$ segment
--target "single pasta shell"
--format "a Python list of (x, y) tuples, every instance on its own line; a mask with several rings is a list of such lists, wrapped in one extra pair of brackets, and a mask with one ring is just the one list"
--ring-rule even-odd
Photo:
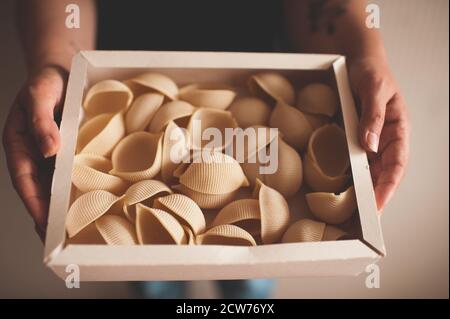
[(231, 113), (237, 122), (240, 127), (244, 128), (249, 127), (255, 125), (262, 125), (267, 126), (269, 123), (270, 114), (272, 110), (270, 106), (265, 102), (261, 99), (254, 97), (244, 97), (238, 99), (232, 103), (228, 109)]
[(162, 104), (164, 99), (164, 95), (157, 93), (148, 93), (141, 95), (135, 99), (133, 103), (127, 112), (125, 118), (126, 130), (128, 134), (138, 131), (142, 131), (146, 128), (157, 111)]
[(330, 118), (326, 116), (322, 115), (314, 114), (303, 113), (304, 116), (310, 124), (311, 126), (314, 130), (320, 127), (330, 123)]
[(161, 176), (164, 182), (168, 184), (173, 184), (175, 180), (174, 172), (178, 166), (182, 163), (184, 159), (188, 157), (190, 153), (190, 149), (189, 145), (190, 141), (189, 134), (186, 130), (177, 126), (172, 120), (167, 126), (163, 138), (162, 151), (162, 155)]
[(259, 201), (261, 220), (261, 236), (263, 244), (270, 244), (279, 241), (289, 224), (290, 213), (288, 204), (283, 196), (276, 190), (263, 184), (261, 181), (257, 180), (254, 192), (255, 197), (257, 197)]
[(105, 240), (99, 232), (97, 228), (95, 223), (91, 223), (85, 227), (80, 231), (73, 237), (71, 238), (67, 238), (65, 245), (102, 245), (106, 244)]
[(275, 189), (288, 199), (298, 192), (303, 182), (303, 167), (302, 160), (298, 152), (287, 144), (280, 138), (278, 138), (278, 167), (274, 174), (264, 174), (263, 180), (265, 184)]
[[(256, 163), (258, 158), (257, 154), (279, 136), (278, 129), (258, 125), (254, 125), (243, 129), (239, 128), (235, 129), (234, 139), (231, 145), (233, 147), (227, 147), (225, 150), (225, 154), (229, 155), (236, 159), (240, 163), (248, 162), (251, 163)], [(232, 150), (233, 154), (230, 154), (230, 150)]]
[(86, 154), (82, 153), (75, 156), (72, 172), (72, 182), (80, 191), (85, 192), (96, 190), (105, 190), (115, 194), (122, 194), (129, 184), (118, 177), (107, 173), (112, 169), (112, 164), (110, 160), (102, 156), (91, 154)]
[(120, 141), (112, 153), (112, 160), (113, 168), (109, 173), (131, 182), (135, 182), (147, 179), (151, 179), (160, 172), (162, 161), (162, 135), (145, 132), (136, 132), (129, 135)]
[(298, 92), (297, 103), (297, 108), (303, 112), (315, 114), (325, 115), (329, 117), (333, 117), (337, 111), (339, 104), (338, 96), (333, 89), (329, 86), (325, 84), (319, 83), (312, 83), (307, 85)]
[[(226, 134), (226, 129), (235, 129), (237, 125), (230, 112), (222, 110), (209, 108), (199, 108), (191, 116), (187, 129), (191, 137), (191, 144), (192, 149), (197, 150), (206, 148), (209, 149), (214, 149), (221, 150), (232, 142), (234, 136)], [(216, 131), (219, 134), (211, 136), (206, 134), (208, 129)], [(212, 140), (208, 139), (212, 138)]]
[(179, 179), (180, 183), (192, 190), (206, 194), (216, 194), (214, 195), (229, 193), (234, 191), (241, 187), (249, 186), (248, 180), (243, 172), (241, 167), (237, 161), (231, 157), (225, 154), (217, 152), (203, 152), (201, 160), (199, 162), (193, 161)]
[(334, 177), (344, 175), (347, 171), (350, 165), (346, 138), (344, 130), (335, 124), (328, 124), (316, 129), (311, 136), (308, 145), (308, 154), (317, 165), (323, 174), (329, 176)]
[(116, 113), (127, 109), (133, 99), (133, 93), (126, 85), (119, 81), (113, 80), (104, 80), (93, 85), (87, 92), (83, 105), (88, 115), (92, 116), (104, 113)]
[(101, 190), (96, 190), (83, 194), (74, 201), (68, 211), (66, 218), (66, 229), (69, 237), (73, 237), (84, 228), (104, 214), (109, 211), (112, 206), (124, 197), (119, 197), (109, 192)]
[(303, 164), (304, 166), (304, 177), (306, 182), (314, 192), (324, 192), (337, 193), (341, 192), (350, 179), (350, 175), (347, 174), (333, 177), (325, 175), (319, 167), (317, 163), (314, 162), (308, 154), (304, 158)]
[(333, 241), (341, 239), (345, 239), (343, 238), (348, 235), (346, 232), (334, 226), (328, 225), (327, 225), (325, 229), (323, 237), (322, 236), (322, 241)]
[(311, 211), (317, 218), (329, 224), (341, 224), (351, 217), (357, 208), (357, 202), (354, 187), (352, 186), (345, 191), (339, 194), (320, 192), (306, 194), (306, 200)]
[(227, 224), (234, 224), (246, 220), (261, 220), (261, 216), (260, 212), (259, 201), (256, 199), (241, 199), (232, 202), (221, 209), (212, 222), (212, 226)]
[(298, 150), (302, 151), (306, 149), (310, 137), (313, 131), (313, 128), (308, 120), (302, 112), (295, 108), (283, 102), (278, 102), (271, 115), (269, 123), (271, 127), (278, 128), (283, 135), (284, 140), (291, 146)]
[(170, 214), (162, 210), (148, 207), (141, 204), (137, 204), (136, 209), (136, 226), (138, 242), (143, 245), (150, 244), (176, 244), (178, 245), (187, 243), (187, 236), (181, 224)]
[(180, 223), (188, 225), (192, 229), (194, 234), (197, 234), (205, 230), (205, 218), (203, 213), (200, 207), (196, 204), (194, 200), (184, 195), (180, 194), (173, 194), (157, 198), (154, 203), (154, 208), (161, 209), (170, 213), (180, 221)]
[(219, 225), (210, 229), (204, 233), (196, 237), (196, 241), (198, 245), (225, 245), (248, 246), (257, 246), (253, 236), (243, 229), (237, 226), (233, 225)]
[(134, 90), (138, 93), (153, 91), (159, 92), (167, 97), (171, 100), (176, 100), (178, 93), (178, 88), (175, 82), (167, 76), (159, 73), (153, 72), (148, 72), (139, 75), (130, 79), (126, 80), (125, 83), (130, 86), (132, 90)]
[(238, 191), (238, 190), (223, 194), (207, 194), (195, 191), (181, 184), (175, 185), (172, 188), (189, 197), (195, 201), (199, 207), (206, 209), (219, 209), (223, 207), (234, 199)]
[(123, 209), (125, 214), (130, 221), (134, 222), (136, 215), (135, 205), (138, 203), (143, 203), (149, 206), (153, 206), (153, 201), (156, 196), (162, 196), (172, 194), (171, 190), (168, 186), (161, 182), (157, 180), (144, 180), (139, 182), (138, 182), (129, 187), (125, 193), (123, 203)]
[(123, 116), (120, 112), (116, 114), (101, 114), (94, 117), (85, 123), (80, 129), (77, 141), (77, 153), (90, 153), (105, 156), (109, 156), (116, 145), (125, 135), (125, 126)]
[(275, 72), (262, 72), (254, 75), (249, 78), (248, 83), (249, 89), (251, 93), (258, 96), (269, 97), (273, 100), (278, 101), (283, 101), (288, 104), (293, 105), (295, 98), (295, 92), (293, 87), (289, 80), (280, 74)]
[(187, 240), (187, 245), (196, 245), (195, 236), (191, 228), (185, 225), (182, 225), (183, 228), (186, 234)]
[(333, 226), (328, 225), (322, 222), (315, 221), (310, 219), (302, 219), (290, 225), (284, 234), (282, 240), (283, 243), (304, 242), (313, 242), (324, 241), (337, 240), (343, 237), (346, 233), (339, 229)]
[(230, 88), (223, 86), (212, 84), (192, 84), (180, 89), (179, 96), (180, 99), (188, 102), (198, 107), (203, 107), (219, 109), (223, 110), (227, 108), (231, 103), (236, 96), (236, 92)]
[(95, 223), (98, 230), (108, 245), (134, 245), (138, 244), (135, 227), (127, 220), (123, 217), (115, 215), (105, 215), (97, 219)]
[(175, 121), (190, 117), (195, 110), (195, 107), (185, 101), (181, 101), (177, 100), (166, 103), (160, 107), (149, 124), (148, 129), (149, 132), (154, 133), (162, 132), (169, 123), (171, 121)]

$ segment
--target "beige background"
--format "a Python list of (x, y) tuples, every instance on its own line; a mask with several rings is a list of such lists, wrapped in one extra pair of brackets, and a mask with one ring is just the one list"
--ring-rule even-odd
[[(365, 289), (365, 276), (333, 278), (300, 278), (279, 280), (274, 297), (295, 298), (336, 297), (402, 298), (449, 298), (449, 217), (449, 182), (448, 178), (449, 160), (449, 86), (448, 0), (374, 0), (381, 8), (381, 29), (384, 36), (392, 68), (408, 102), (413, 130), (409, 170), (398, 192), (385, 212), (382, 221), (388, 255), (381, 263), (381, 287), (377, 289)], [(125, 298), (134, 296), (128, 283), (82, 283), (81, 289), (66, 289), (64, 283), (42, 265), (43, 247), (33, 229), (33, 225), (24, 208), (10, 185), (3, 152), (0, 154), (0, 192), (1, 196), (0, 243), (0, 297), (6, 298), (29, 297), (45, 298), (50, 297)], [(12, 0), (0, 1), (0, 40), (2, 51), (0, 62), (0, 125), (3, 127), (8, 108), (25, 75), (12, 17)], [(213, 297), (217, 294), (210, 282), (197, 282), (192, 290), (194, 297)]]

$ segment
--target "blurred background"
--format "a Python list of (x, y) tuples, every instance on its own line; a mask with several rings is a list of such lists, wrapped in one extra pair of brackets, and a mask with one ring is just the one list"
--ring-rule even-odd
[[(380, 289), (365, 288), (365, 272), (356, 277), (311, 278), (290, 278), (278, 280), (274, 297), (289, 298), (448, 298), (449, 292), (449, 113), (449, 2), (444, 0), (372, 0), (381, 7), (381, 26), (392, 69), (407, 100), (413, 129), (409, 170), (399, 190), (385, 211), (382, 219), (383, 229), (388, 255), (380, 262), (381, 274)], [(67, 289), (63, 281), (57, 278), (42, 262), (43, 246), (34, 231), (34, 226), (10, 183), (3, 150), (0, 157), (0, 298), (125, 298), (136, 297), (128, 283), (81, 283), (81, 289)], [(2, 51), (0, 58), (0, 125), (3, 129), (7, 113), (16, 93), (25, 78), (25, 69), (16, 33), (13, 12), (14, 0), (2, 0), (0, 4), (0, 40)], [(218, 295), (212, 282), (195, 282), (192, 287), (192, 297), (212, 298)]]

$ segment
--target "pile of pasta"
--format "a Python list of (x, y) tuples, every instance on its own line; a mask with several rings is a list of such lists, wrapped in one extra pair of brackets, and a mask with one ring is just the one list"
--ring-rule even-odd
[[(164, 74), (149, 72), (124, 81), (104, 80), (93, 85), (86, 93), (83, 108), (87, 119), (79, 130), (73, 166), (72, 182), (77, 195), (71, 204), (66, 219), (67, 243), (126, 245), (170, 244), (185, 245), (238, 245), (251, 246), (264, 244), (336, 240), (345, 238), (346, 232), (335, 226), (349, 220), (358, 207), (352, 182), (345, 132), (336, 122), (339, 104), (337, 95), (330, 86), (320, 83), (309, 84), (296, 91), (288, 79), (279, 73), (267, 71), (253, 75), (247, 80), (246, 96), (227, 86), (215, 84), (193, 84), (179, 88), (173, 80)], [(271, 143), (278, 142), (278, 169), (272, 174), (261, 174), (259, 169), (264, 163), (246, 161), (240, 162), (225, 152), (227, 140), (217, 147), (206, 149), (206, 145), (193, 136), (203, 133), (194, 129), (194, 121), (201, 121), (202, 130), (213, 127), (223, 132), (226, 128), (279, 128), (276, 135), (267, 134), (263, 142), (244, 145), (251, 154), (269, 148)], [(314, 218), (304, 218), (293, 222), (287, 200), (298, 195), (303, 186), (307, 189), (306, 202)], [(202, 154), (202, 160), (175, 162), (171, 153), (174, 142), (173, 136), (177, 136), (187, 144), (175, 155), (181, 160)], [(205, 212), (213, 216), (211, 222), (206, 223)]]

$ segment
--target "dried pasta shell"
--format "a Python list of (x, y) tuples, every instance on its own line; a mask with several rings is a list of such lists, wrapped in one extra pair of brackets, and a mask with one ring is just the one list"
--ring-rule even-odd
[(301, 158), (297, 151), (284, 142), (281, 138), (278, 138), (278, 167), (274, 174), (264, 174), (263, 179), (265, 184), (273, 188), (279, 192), (285, 197), (290, 198), (299, 191), (303, 181), (303, 166)]
[(147, 179), (151, 179), (160, 172), (162, 159), (162, 138), (161, 134), (154, 134), (146, 132), (136, 132), (129, 135), (119, 142), (112, 154), (112, 160), (113, 168), (109, 173), (131, 182), (135, 182)]
[(270, 114), (272, 110), (270, 106), (261, 99), (254, 97), (243, 97), (233, 102), (228, 109), (231, 113), (237, 122), (240, 127), (244, 128), (249, 127), (255, 125), (262, 125), (267, 126), (269, 123)]
[(119, 197), (109, 192), (101, 190), (96, 190), (84, 194), (77, 198), (70, 207), (66, 217), (66, 229), (69, 237), (73, 237), (88, 225), (96, 220), (111, 209), (112, 206), (124, 197)]
[(214, 227), (210, 229), (206, 232), (196, 237), (197, 244), (202, 245), (225, 245), (248, 246), (257, 246), (253, 236), (243, 229), (237, 226), (233, 225), (220, 225)]
[(254, 196), (258, 199), (260, 208), (261, 220), (261, 236), (263, 244), (269, 244), (277, 242), (282, 236), (289, 224), (290, 213), (288, 204), (283, 196), (276, 190), (263, 184), (261, 181), (257, 180), (256, 186), (254, 192)]
[(164, 99), (164, 95), (157, 93), (148, 93), (138, 96), (134, 101), (130, 108), (127, 112), (125, 118), (126, 130), (128, 134), (138, 131), (143, 131), (148, 125), (159, 108), (162, 104)]
[(205, 219), (202, 211), (198, 205), (190, 198), (184, 195), (180, 194), (172, 194), (167, 196), (156, 198), (154, 204), (154, 208), (162, 209), (172, 214), (176, 218), (183, 224), (188, 225), (192, 229), (194, 234), (197, 234), (205, 230)]
[(284, 140), (291, 146), (298, 150), (302, 151), (307, 148), (308, 141), (313, 131), (313, 128), (308, 120), (302, 112), (295, 108), (282, 102), (278, 102), (270, 117), (270, 126), (278, 128), (283, 135)]
[(339, 102), (337, 95), (331, 87), (325, 84), (319, 83), (312, 83), (302, 88), (298, 93), (297, 104), (297, 108), (303, 112), (314, 114), (326, 115), (326, 116), (330, 117), (334, 116), (337, 111)]
[(133, 225), (127, 220), (123, 217), (115, 215), (105, 215), (97, 219), (95, 223), (98, 230), (108, 245), (137, 245), (137, 240), (136, 231)]
[(337, 240), (343, 237), (346, 233), (339, 229), (333, 226), (328, 225), (322, 222), (315, 221), (310, 219), (302, 219), (290, 225), (284, 234), (282, 240), (283, 243), (304, 242), (332, 241)]
[(223, 86), (212, 84), (192, 84), (180, 89), (179, 96), (180, 99), (188, 102), (198, 107), (205, 107), (219, 109), (223, 110), (227, 108), (231, 103), (236, 96), (236, 92), (230, 88)]
[(171, 190), (168, 186), (161, 182), (157, 180), (144, 180), (134, 184), (128, 188), (124, 196), (123, 206), (123, 210), (128, 219), (134, 222), (136, 215), (135, 205), (138, 203), (142, 203), (148, 206), (152, 206), (154, 200), (156, 196), (162, 196), (172, 194)]
[(137, 204), (136, 209), (136, 223), (137, 237), (140, 244), (176, 244), (178, 245), (187, 243), (187, 239), (186, 234), (181, 224), (170, 214), (162, 210), (148, 207), (141, 204)]
[(98, 230), (95, 223), (91, 223), (85, 227), (80, 231), (73, 237), (71, 238), (67, 238), (66, 243), (66, 245), (102, 245), (106, 244), (106, 242)]
[[(209, 108), (199, 108), (191, 116), (187, 129), (191, 137), (191, 144), (192, 149), (197, 150), (206, 148), (219, 150), (224, 148), (232, 142), (233, 136), (229, 134), (226, 134), (226, 129), (235, 129), (237, 125), (230, 112), (222, 110)], [(208, 129), (212, 129), (218, 132), (218, 136), (206, 134)], [(208, 139), (212, 137), (212, 141)]]
[(258, 199), (241, 199), (232, 202), (221, 209), (212, 222), (212, 226), (227, 224), (233, 224), (244, 221), (251, 220), (256, 220), (260, 221), (261, 217), (259, 203)]
[(187, 240), (187, 244), (190, 245), (196, 245), (195, 238), (195, 236), (191, 228), (185, 225), (182, 225), (183, 228), (186, 234)]
[(350, 179), (350, 175), (345, 174), (337, 176), (329, 176), (325, 175), (319, 167), (317, 163), (314, 162), (308, 154), (304, 158), (303, 164), (304, 166), (304, 177), (306, 182), (310, 187), (313, 191), (320, 192), (324, 192), (337, 193), (341, 192)]
[(123, 116), (120, 112), (116, 114), (101, 114), (96, 116), (89, 120), (80, 128), (77, 141), (77, 153), (90, 153), (105, 156), (109, 156), (116, 145), (125, 135), (125, 126)]
[[(258, 125), (250, 126), (244, 129), (238, 128), (235, 130), (234, 139), (232, 144), (233, 148), (229, 147), (225, 148), (225, 154), (229, 155), (236, 159), (240, 163), (248, 162), (253, 163), (257, 163), (257, 154), (279, 136), (279, 133), (277, 129)], [(233, 154), (229, 153), (232, 148)]]
[(128, 184), (119, 177), (108, 174), (108, 173), (112, 168), (112, 164), (110, 160), (102, 156), (93, 154), (82, 154), (75, 155), (72, 173), (72, 182), (80, 191), (85, 192), (96, 190), (105, 190), (115, 194), (121, 194), (127, 188)]
[(317, 218), (329, 224), (340, 224), (350, 218), (357, 208), (357, 205), (355, 191), (353, 185), (345, 191), (339, 194), (320, 192), (306, 194), (306, 200), (311, 211)]
[(238, 191), (238, 190), (223, 194), (206, 194), (192, 190), (189, 188), (181, 184), (175, 185), (172, 188), (189, 197), (195, 201), (199, 207), (206, 209), (218, 209), (223, 207), (234, 199)]
[(293, 105), (295, 98), (295, 92), (293, 87), (289, 80), (280, 74), (275, 72), (262, 72), (254, 75), (249, 78), (248, 85), (251, 92), (255, 95), (264, 97), (268, 97), (272, 100), (279, 101), (283, 101), (288, 104)]
[(190, 104), (186, 102), (177, 100), (166, 103), (160, 107), (149, 124), (148, 129), (149, 132), (154, 133), (162, 132), (171, 120), (177, 123), (180, 120), (191, 116), (191, 114), (195, 111), (195, 107)]
[(92, 116), (104, 113), (116, 113), (127, 109), (131, 103), (133, 98), (133, 93), (126, 85), (119, 81), (113, 80), (104, 80), (95, 84), (88, 90), (83, 106), (88, 115)]
[(314, 130), (318, 128), (327, 124), (329, 124), (330, 120), (331, 119), (326, 116), (322, 115), (314, 114), (303, 113), (304, 116), (310, 124), (311, 126)]
[(160, 93), (166, 96), (171, 100), (176, 100), (178, 93), (178, 88), (175, 82), (167, 76), (159, 73), (153, 72), (148, 72), (136, 76), (128, 80), (124, 81), (132, 90), (137, 95), (142, 93), (155, 91)]
[(199, 161), (191, 163), (184, 173), (179, 178), (180, 183), (192, 190), (206, 194), (223, 194), (232, 192), (241, 187), (249, 186), (248, 180), (243, 172), (241, 167), (237, 161), (231, 157), (225, 154), (217, 152), (203, 152), (202, 157)]
[(167, 126), (163, 137), (162, 148), (162, 155), (161, 176), (164, 182), (168, 184), (173, 184), (175, 179), (174, 172), (183, 160), (189, 156), (190, 152), (190, 142), (189, 133), (184, 129), (177, 126), (172, 120)]

